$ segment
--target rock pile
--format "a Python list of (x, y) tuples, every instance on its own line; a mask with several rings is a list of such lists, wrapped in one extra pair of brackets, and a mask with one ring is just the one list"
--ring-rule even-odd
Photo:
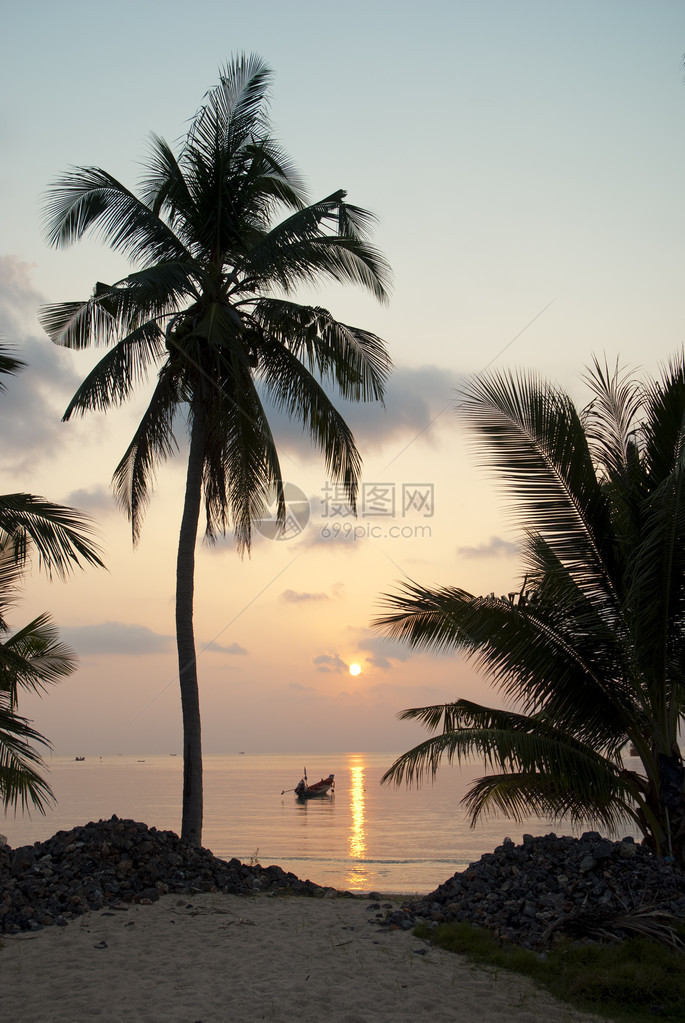
[(72, 918), (88, 911), (130, 902), (148, 903), (157, 900), (164, 893), (222, 892), (247, 895), (259, 892), (289, 892), (299, 895), (323, 897), (332, 890), (298, 878), (276, 866), (245, 865), (235, 858), (224, 862), (205, 849), (196, 849), (184, 843), (173, 833), (115, 817), (60, 832), (47, 841), (13, 850), (7, 846), (0, 846), (0, 933), (16, 933), (23, 930), (36, 930), (50, 924), (65, 925)]
[[(432, 922), (466, 921), (491, 929), (498, 937), (532, 948), (543, 948), (562, 932), (577, 937), (619, 925), (630, 913), (654, 918), (654, 911), (685, 921), (685, 874), (627, 838), (613, 843), (590, 831), (578, 839), (548, 835), (540, 838), (527, 835), (518, 847), (510, 839), (421, 899), (375, 914), (381, 925), (409, 929), (420, 919)], [(15, 849), (0, 845), (0, 933), (36, 930), (51, 924), (62, 925), (87, 911), (122, 906), (129, 902), (150, 903), (166, 893), (221, 892), (248, 895), (265, 892), (321, 897), (343, 894), (300, 879), (277, 866), (241, 863), (237, 858), (226, 861), (181, 842), (176, 834), (115, 817), (58, 833), (48, 841)]]
[(603, 930), (630, 931), (629, 916), (665, 923), (667, 915), (685, 922), (685, 874), (628, 838), (616, 843), (605, 839), (595, 832), (588, 832), (578, 839), (550, 834), (541, 838), (525, 835), (521, 846), (508, 839), (491, 854), (487, 854), (423, 898), (387, 915), (385, 924), (408, 928), (418, 919), (438, 922), (465, 921), (491, 929), (498, 937), (532, 948), (543, 948), (560, 933), (575, 938), (596, 935)]

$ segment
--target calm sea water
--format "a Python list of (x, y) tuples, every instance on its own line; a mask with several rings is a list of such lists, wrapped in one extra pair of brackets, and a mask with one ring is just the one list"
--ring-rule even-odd
[[(380, 786), (380, 778), (394, 760), (393, 754), (350, 753), (344, 754), (207, 756), (204, 761), (205, 801), (203, 844), (217, 856), (280, 866), (316, 883), (345, 890), (417, 893), (428, 892), (486, 852), (490, 852), (507, 836), (520, 843), (523, 834), (579, 834), (582, 830), (533, 818), (521, 823), (491, 819), (471, 830), (459, 803), (472, 778), (482, 774), (482, 768), (442, 767), (434, 784), (427, 783), (420, 790)], [(50, 838), (55, 832), (113, 815), (138, 820), (161, 829), (180, 831), (181, 756), (139, 756), (89, 757), (83, 762), (57, 757), (50, 760), (50, 782), (59, 803), (46, 817), (6, 816), (0, 827), (13, 848)], [(306, 768), (310, 782), (334, 772), (337, 784), (333, 796), (301, 803), (288, 791), (296, 785)]]

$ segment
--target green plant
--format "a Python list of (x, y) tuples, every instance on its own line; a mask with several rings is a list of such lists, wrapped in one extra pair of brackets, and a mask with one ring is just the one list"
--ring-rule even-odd
[(464, 955), (476, 963), (498, 969), (505, 969), (528, 977), (555, 996), (581, 1010), (598, 1014), (621, 1023), (647, 1023), (657, 1017), (668, 1023), (680, 1023), (685, 1016), (685, 952), (668, 948), (644, 938), (630, 938), (623, 942), (576, 944), (563, 940), (544, 952), (538, 952), (515, 945), (499, 943), (489, 931), (466, 923), (451, 923), (432, 928), (427, 924), (421, 924), (414, 930), (418, 936), (452, 952)]
[[(473, 382), (459, 410), (477, 436), (484, 458), (509, 492), (521, 528), (522, 582), (516, 591), (503, 596), (476, 596), (456, 587), (428, 588), (412, 581), (385, 600), (389, 611), (375, 623), (387, 635), (419, 649), (464, 651), (490, 677), (509, 707), (501, 710), (465, 700), (406, 710), (399, 716), (423, 722), (434, 735), (397, 759), (383, 780), (413, 782), (435, 773), (442, 760), (481, 759), (490, 773), (477, 780), (464, 799), (473, 823), (485, 812), (518, 818), (530, 814), (592, 822), (611, 830), (628, 821), (640, 829), (652, 849), (685, 867), (685, 771), (678, 742), (685, 715), (685, 426), (685, 355), (679, 354), (655, 380), (642, 381), (596, 362), (586, 379), (594, 397), (580, 412), (566, 393), (532, 374), (488, 374)], [(622, 753), (631, 743), (641, 769), (625, 765)]]

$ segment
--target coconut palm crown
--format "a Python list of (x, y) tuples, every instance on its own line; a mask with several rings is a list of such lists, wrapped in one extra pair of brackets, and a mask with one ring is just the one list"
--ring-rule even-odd
[[(509, 709), (489, 708), (463, 699), (443, 705), (405, 710), (400, 717), (420, 720), (435, 734), (396, 760), (384, 780), (413, 782), (435, 773), (441, 760), (482, 759), (491, 772), (474, 783), (464, 801), (474, 823), (482, 813), (500, 813), (517, 819), (528, 814), (593, 821), (612, 830), (629, 820), (654, 850), (685, 866), (685, 821), (684, 772), (678, 737), (685, 705), (685, 360), (681, 353), (654, 381), (642, 382), (617, 367), (611, 371), (596, 360), (586, 379), (594, 397), (581, 412), (566, 393), (528, 373), (482, 375), (469, 389), (460, 411), (475, 433), (477, 449), (513, 499), (513, 509), (522, 529), (523, 579), (519, 591), (502, 597), (473, 595), (455, 587), (428, 588), (412, 582), (385, 598), (386, 611), (375, 624), (387, 635), (421, 649), (464, 651), (492, 681)], [(624, 759), (629, 748), (637, 760)]]
[(367, 239), (372, 215), (347, 203), (342, 189), (309, 205), (298, 173), (271, 133), (267, 107), (268, 68), (257, 56), (240, 56), (221, 70), (219, 85), (206, 95), (177, 154), (165, 141), (153, 135), (145, 179), (137, 195), (99, 167), (80, 167), (64, 175), (49, 190), (46, 206), (48, 240), (64, 247), (94, 229), (113, 249), (128, 256), (136, 269), (113, 285), (97, 283), (89, 300), (49, 306), (41, 319), (53, 342), (77, 349), (93, 344), (109, 348), (75, 394), (63, 418), (123, 403), (154, 366), (158, 377), (147, 411), (114, 474), (114, 491), (129, 515), (136, 542), (157, 466), (176, 451), (176, 423), (187, 423), (190, 437), (186, 488), (177, 561), (176, 622), (184, 728), (184, 786), (182, 838), (199, 845), (202, 821), (200, 723), (192, 616), (195, 542), (203, 499), (208, 540), (232, 527), (240, 551), (249, 551), (254, 525), (275, 493), (278, 517), (285, 521), (285, 501), (277, 449), (263, 401), (299, 421), (321, 451), (330, 477), (343, 484), (354, 506), (362, 462), (351, 433), (326, 391), (333, 385), (346, 400), (382, 400), (390, 360), (379, 336), (338, 321), (324, 308), (294, 302), (294, 289), (326, 281), (359, 284), (383, 302), (388, 297), (388, 264)]

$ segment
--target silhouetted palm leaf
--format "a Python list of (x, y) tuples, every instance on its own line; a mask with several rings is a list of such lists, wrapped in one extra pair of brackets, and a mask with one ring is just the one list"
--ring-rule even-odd
[(48, 615), (41, 615), (13, 633), (7, 621), (7, 610), (15, 603), (22, 576), (22, 567), (16, 560), (11, 539), (6, 536), (0, 543), (0, 801), (6, 807), (20, 807), (23, 811), (32, 805), (42, 813), (52, 798), (50, 787), (38, 773), (44, 766), (41, 756), (32, 744), (36, 743), (48, 747), (49, 743), (17, 711), (20, 689), (39, 692), (69, 676), (75, 669), (76, 662), (74, 652), (59, 641), (59, 636)]
[[(587, 378), (594, 398), (580, 413), (566, 394), (529, 374), (487, 374), (474, 382), (460, 408), (477, 437), (477, 449), (513, 498), (515, 518), (523, 528), (523, 583), (519, 592), (501, 598), (476, 596), (454, 587), (429, 589), (412, 582), (384, 599), (388, 612), (375, 623), (387, 635), (422, 650), (464, 650), (519, 713), (480, 708), (465, 702), (408, 710), (403, 715), (442, 731), (396, 760), (385, 780), (411, 781), (436, 772), (441, 759), (480, 758), (495, 772), (476, 781), (464, 800), (473, 820), (487, 812), (592, 819), (611, 829), (628, 818), (639, 826), (655, 851), (668, 852), (685, 866), (685, 774), (677, 741), (685, 709), (685, 358), (682, 354), (665, 368), (660, 379), (641, 384), (617, 367), (612, 372), (596, 360)], [(641, 760), (642, 773), (625, 769), (621, 752), (630, 742)]]

